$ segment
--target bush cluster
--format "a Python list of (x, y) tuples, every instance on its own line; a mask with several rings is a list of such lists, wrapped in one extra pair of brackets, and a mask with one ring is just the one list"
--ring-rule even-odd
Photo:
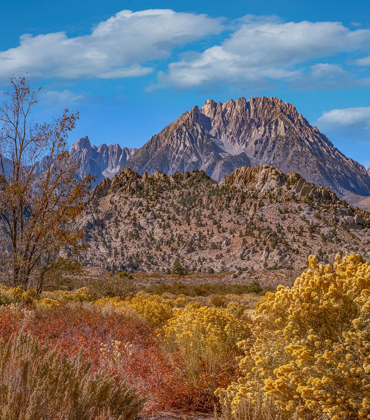
[(240, 362), (242, 377), (225, 389), (219, 390), (218, 394), (225, 405), (231, 407), (236, 419), (242, 403), (252, 404), (267, 403), (272, 398), (282, 418), (290, 419), (294, 416), (303, 419), (364, 419), (370, 416), (370, 264), (361, 262), (359, 255), (349, 255), (342, 259), (338, 256), (334, 265), (321, 266), (315, 257), (309, 257), (309, 269), (299, 277), (291, 288), (279, 286), (276, 293), (268, 293), (258, 306), (252, 340), (245, 340), (239, 343), (246, 353)]
[(188, 304), (184, 309), (179, 309), (163, 328), (163, 338), (170, 350), (179, 352), (185, 364), (188, 376), (197, 384), (202, 376), (213, 377), (223, 368), (232, 366), (234, 359), (240, 352), (237, 346), (238, 342), (249, 337), (250, 333), (250, 327), (245, 319), (240, 318), (225, 309), (213, 307), (204, 306), (196, 302)]

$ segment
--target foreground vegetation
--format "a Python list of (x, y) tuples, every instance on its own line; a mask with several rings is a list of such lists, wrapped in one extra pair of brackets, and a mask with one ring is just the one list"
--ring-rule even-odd
[(268, 293), (258, 306), (254, 322), (252, 339), (239, 343), (245, 354), (239, 363), (242, 373), (238, 380), (225, 389), (217, 392), (233, 417), (244, 418), (242, 411), (246, 403), (263, 407), (272, 403), (282, 419), (298, 418), (307, 419), (361, 419), (370, 418), (370, 267), (368, 263), (362, 263), (360, 256), (352, 255), (342, 259), (338, 256), (335, 265), (320, 266), (315, 256), (309, 258), (309, 270), (298, 278), (292, 288), (278, 287), (276, 293)]
[[(49, 290), (40, 295), (31, 290), (0, 288), (0, 419), (68, 418), (73, 419), (132, 419), (141, 414), (165, 411), (212, 412), (215, 405), (223, 419), (236, 420), (257, 419), (364, 419), (370, 417), (370, 265), (362, 262), (359, 256), (352, 255), (337, 259), (334, 265), (321, 266), (314, 257), (309, 257), (309, 269), (290, 287), (279, 287), (275, 293), (266, 293), (264, 297), (246, 293), (240, 285), (228, 285), (230, 294), (224, 294), (215, 286), (200, 285), (200, 295), (194, 296), (195, 285), (186, 285), (178, 280), (170, 285), (151, 286), (140, 292), (126, 278), (112, 277), (112, 286), (104, 291), (120, 290), (120, 296), (104, 296), (104, 292), (93, 285), (75, 290)], [(253, 302), (260, 300), (252, 314)]]
[[(32, 290), (24, 291), (20, 288), (0, 288), (0, 335), (2, 339), (0, 346), (13, 349), (21, 348), (20, 342), (27, 342), (27, 349), (16, 357), (19, 365), (4, 359), (2, 367), (4, 371), (0, 386), (12, 399), (0, 400), (0, 412), (17, 406), (12, 396), (22, 393), (24, 387), (33, 389), (31, 396), (24, 396), (19, 411), (6, 418), (37, 418), (22, 414), (25, 407), (36, 401), (33, 406), (43, 414), (40, 403), (50, 408), (44, 418), (64, 417), (73, 419), (88, 418), (130, 419), (135, 417), (143, 407), (143, 413), (178, 410), (211, 412), (219, 401), (214, 392), (217, 388), (227, 386), (240, 371), (235, 357), (243, 355), (236, 343), (251, 336), (251, 324), (247, 314), (260, 296), (241, 292), (250, 291), (248, 287), (234, 285), (231, 289), (240, 294), (214, 294), (215, 286), (203, 284), (197, 286), (184, 284), (178, 281), (173, 283), (174, 291), (180, 289), (189, 295), (138, 291), (132, 281), (113, 276), (99, 288), (94, 281), (89, 281), (91, 288), (83, 287), (72, 291), (60, 290), (46, 291), (40, 296)], [(72, 375), (75, 383), (51, 387), (39, 377), (43, 371), (51, 382), (57, 375), (63, 381), (63, 375)], [(23, 367), (33, 360), (40, 361), (40, 367), (34, 365), (27, 370), (26, 383), (12, 383), (12, 388), (8, 384), (14, 375), (21, 374)], [(89, 406), (96, 407), (96, 411), (86, 410), (86, 417), (80, 417), (79, 411)], [(69, 399), (75, 400), (75, 394), (81, 402), (75, 408)], [(105, 386), (94, 385), (98, 377), (106, 382)], [(196, 286), (202, 291), (203, 296), (193, 296)], [(103, 296), (117, 290), (121, 296)], [(58, 405), (62, 389), (64, 393), (63, 404)], [(74, 374), (74, 369), (84, 369), (84, 375), (79, 371)], [(32, 386), (40, 381), (44, 384), (40, 387)], [(52, 406), (48, 404), (49, 399), (57, 401)], [(116, 392), (121, 394), (121, 400), (117, 400)], [(158, 290), (153, 285), (146, 290)], [(45, 397), (45, 387), (50, 391)], [(11, 368), (5, 368), (10, 362)]]

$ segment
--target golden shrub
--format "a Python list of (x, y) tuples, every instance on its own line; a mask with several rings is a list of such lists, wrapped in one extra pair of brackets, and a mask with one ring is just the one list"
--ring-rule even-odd
[(189, 303), (184, 309), (178, 309), (174, 315), (163, 328), (163, 339), (169, 348), (180, 353), (185, 363), (187, 370), (187, 374), (196, 382), (199, 375), (205, 372), (215, 372), (223, 367), (224, 364), (232, 363), (232, 360), (239, 352), (237, 345), (239, 341), (247, 338), (250, 334), (250, 328), (245, 322), (231, 313), (224, 309), (204, 306), (198, 302)]
[(36, 304), (36, 307), (40, 309), (49, 309), (53, 307), (57, 307), (60, 305), (58, 301), (54, 299), (47, 298), (43, 298), (39, 300), (38, 300)]
[(32, 288), (26, 291), (19, 286), (14, 288), (10, 288), (0, 287), (0, 304), (4, 304), (19, 303), (23, 302), (26, 303), (33, 303), (38, 297), (36, 290)]
[(120, 297), (104, 297), (94, 301), (94, 307), (99, 309), (103, 312), (108, 313), (116, 312), (119, 313), (123, 313), (125, 314), (130, 311), (130, 309), (127, 303), (119, 298)]
[(272, 398), (285, 419), (291, 418), (294, 413), (301, 419), (370, 419), (370, 264), (361, 262), (359, 255), (349, 255), (342, 259), (338, 256), (334, 265), (320, 266), (314, 256), (309, 257), (309, 269), (299, 277), (291, 288), (279, 286), (276, 293), (268, 293), (257, 307), (253, 346), (246, 341), (239, 344), (245, 351), (245, 356), (239, 364), (244, 376), (226, 389), (217, 391), (224, 404), (230, 404), (235, 413), (244, 400), (256, 403), (261, 396), (265, 402)]
[(160, 295), (150, 295), (144, 292), (139, 292), (136, 296), (129, 301), (129, 306), (136, 311), (138, 315), (151, 325), (155, 327), (158, 327), (162, 325), (173, 316), (173, 310), (168, 300), (163, 299)]
[(45, 292), (41, 295), (44, 297), (56, 300), (61, 303), (70, 302), (88, 302), (94, 300), (88, 287), (82, 287), (78, 289), (73, 291), (68, 291), (58, 290), (51, 292)]

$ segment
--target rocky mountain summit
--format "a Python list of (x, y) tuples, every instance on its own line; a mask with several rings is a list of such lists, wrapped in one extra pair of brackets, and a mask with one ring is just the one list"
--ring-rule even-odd
[(364, 167), (355, 161), (346, 157), (315, 127), (311, 126), (307, 120), (298, 112), (294, 106), (279, 99), (262, 97), (258, 98), (231, 100), (224, 103), (207, 100), (201, 109), (196, 106), (152, 138), (127, 161), (126, 166), (141, 174), (161, 171), (169, 175), (183, 171), (204, 170), (208, 176), (218, 181), (239, 167), (246, 165), (254, 167), (266, 164), (273, 166), (286, 173), (296, 171), (308, 181), (329, 188), (341, 197), (355, 204), (370, 195), (370, 176)]
[(170, 176), (158, 171), (151, 175), (145, 172), (143, 176), (128, 168), (111, 179), (106, 179), (95, 188), (78, 223), (79, 227), (85, 227), (85, 241), (90, 245), (83, 258), (87, 266), (103, 267), (109, 270), (137, 270), (149, 272), (169, 271), (177, 256), (188, 269), (197, 272), (237, 270), (251, 272), (255, 270), (284, 270), (289, 271), (304, 268), (309, 254), (317, 254), (323, 262), (333, 259), (336, 253), (350, 251), (361, 252), (365, 259), (370, 257), (370, 214), (351, 207), (328, 188), (319, 187), (307, 182), (296, 171), (286, 174), (271, 166), (264, 165), (252, 168), (245, 166), (237, 169), (217, 183), (203, 171), (176, 173)]
[(71, 154), (79, 163), (78, 175), (82, 178), (87, 175), (91, 174), (96, 177), (94, 185), (99, 184), (104, 178), (111, 178), (122, 170), (128, 159), (134, 155), (136, 149), (126, 147), (122, 148), (117, 144), (113, 145), (108, 145), (104, 144), (99, 146), (92, 146), (88, 137), (87, 136), (80, 139), (74, 143), (71, 149)]

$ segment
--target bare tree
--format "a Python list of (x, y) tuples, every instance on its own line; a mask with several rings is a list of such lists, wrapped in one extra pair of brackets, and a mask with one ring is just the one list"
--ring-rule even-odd
[(64, 265), (71, 265), (72, 258), (60, 258), (61, 252), (66, 249), (73, 258), (79, 252), (81, 233), (72, 229), (72, 223), (81, 211), (84, 199), (89, 192), (91, 176), (78, 181), (76, 177), (77, 162), (73, 161), (67, 149), (67, 137), (69, 132), (74, 129), (78, 116), (65, 110), (62, 116), (49, 124), (37, 124), (31, 118), (32, 110), (37, 103), (39, 90), (32, 91), (24, 77), (11, 77), (11, 91), (5, 93), (6, 99), (0, 110), (0, 224), (3, 249), (3, 258), (8, 265), (13, 285), (24, 288), (35, 287), (41, 292), (45, 278), (53, 271), (62, 269)]

